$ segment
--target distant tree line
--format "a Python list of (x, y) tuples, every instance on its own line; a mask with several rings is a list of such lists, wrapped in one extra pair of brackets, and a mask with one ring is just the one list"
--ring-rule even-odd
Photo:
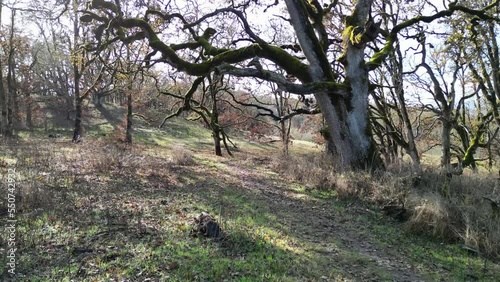
[[(99, 0), (33, 1), (27, 7), (13, 1), (0, 0), (0, 9), (7, 12), (0, 15), (0, 131), (3, 136), (12, 136), (17, 131), (46, 126), (48, 119), (55, 116), (73, 127), (72, 141), (79, 142), (83, 135), (82, 126), (87, 105), (92, 102), (97, 108), (110, 101), (127, 108), (123, 126), (123, 141), (132, 142), (132, 121), (137, 118), (159, 127), (174, 116), (198, 120), (212, 132), (215, 154), (231, 153), (231, 129), (278, 135), (287, 154), (293, 117), (310, 122), (310, 130), (323, 138), (328, 151), (343, 169), (361, 169), (388, 166), (409, 159), (416, 170), (421, 170), (422, 154), (434, 148), (440, 149), (440, 165), (451, 173), (461, 173), (462, 168), (493, 167), (499, 156), (500, 55), (497, 39), (499, 2), (457, 1), (439, 4), (426, 0), (406, 1), (365, 0), (349, 1), (290, 0), (278, 1), (222, 1), (216, 6), (197, 1), (155, 1)], [(268, 21), (256, 20), (264, 16)]]

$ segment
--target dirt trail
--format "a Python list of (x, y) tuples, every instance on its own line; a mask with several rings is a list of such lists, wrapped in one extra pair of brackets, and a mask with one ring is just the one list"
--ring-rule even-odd
[(310, 199), (305, 195), (287, 188), (291, 183), (276, 175), (263, 176), (262, 172), (243, 165), (237, 165), (226, 163), (240, 180), (242, 188), (255, 192), (263, 201), (267, 203), (270, 209), (284, 225), (288, 225), (291, 235), (305, 242), (309, 251), (322, 258), (318, 260), (324, 263), (323, 269), (336, 268), (345, 275), (356, 281), (428, 281), (424, 274), (415, 269), (404, 255), (396, 250), (388, 251), (376, 246), (373, 242), (369, 223), (363, 224), (353, 218), (364, 213), (371, 214), (375, 212), (355, 204), (343, 210), (334, 207), (340, 203)]
[[(242, 244), (229, 244), (231, 252), (225, 253), (222, 246), (193, 240), (189, 233), (190, 216), (202, 211), (219, 212), (226, 201), (229, 214), (218, 213), (229, 223), (237, 224), (229, 238), (247, 238), (250, 250), (255, 240), (251, 235), (259, 235), (262, 227), (272, 248), (259, 250), (251, 254), (260, 255), (249, 263), (237, 265), (243, 269), (257, 269), (256, 273), (243, 273), (253, 278), (269, 269), (269, 264), (258, 265), (263, 255), (287, 252), (285, 256), (278, 256), (272, 265), (286, 263), (278, 274), (293, 281), (436, 281), (462, 281), (479, 280), (481, 273), (462, 279), (452, 277), (454, 265), (440, 265), (437, 259), (424, 263), (430, 248), (438, 245), (419, 242), (415, 245), (422, 248), (423, 255), (415, 256), (409, 244), (415, 243), (399, 232), (399, 227), (392, 228), (390, 220), (377, 211), (352, 201), (343, 201), (333, 197), (325, 198), (313, 191), (304, 191), (304, 184), (292, 182), (273, 172), (269, 160), (260, 161), (255, 157), (218, 158), (205, 151), (197, 151), (188, 165), (172, 162), (168, 151), (164, 158), (154, 146), (152, 152), (139, 147), (133, 152), (117, 148), (108, 152), (103, 143), (93, 144), (82, 143), (72, 155), (64, 155), (62, 150), (49, 154), (48, 148), (40, 146), (27, 147), (15, 146), (21, 160), (43, 161), (38, 163), (39, 185), (50, 184), (44, 204), (49, 209), (58, 206), (52, 217), (47, 216), (46, 226), (59, 226), (61, 233), (59, 247), (54, 248), (54, 238), (44, 232), (37, 234), (39, 240), (35, 242), (29, 233), (30, 246), (26, 250), (28, 261), (41, 266), (24, 265), (20, 268), (28, 275), (43, 275), (54, 267), (59, 267), (61, 260), (68, 261), (80, 268), (84, 266), (98, 280), (110, 273), (70, 250), (84, 247), (96, 250), (90, 258), (106, 260), (107, 255), (115, 256), (115, 248), (122, 248), (125, 241), (132, 248), (138, 245), (157, 251), (159, 244), (170, 243), (161, 257), (172, 259), (163, 263), (179, 262), (182, 267), (171, 269), (169, 265), (159, 265), (165, 272), (180, 277), (178, 281), (196, 281), (184, 278), (192, 274), (191, 264), (204, 259), (207, 246), (215, 261), (222, 262), (242, 257), (239, 248)], [(122, 260), (115, 262), (124, 269), (142, 267), (144, 257), (138, 256), (146, 252), (125, 251), (118, 254)], [(200, 264), (198, 275), (204, 275), (220, 264)], [(496, 265), (488, 274), (492, 281), (497, 281), (494, 271), (499, 271)], [(77, 274), (60, 272), (57, 279)], [(143, 277), (157, 277), (157, 272), (152, 272)], [(235, 277), (229, 276), (227, 281), (240, 281)], [(292, 266), (297, 266), (295, 271), (286, 272)], [(73, 146), (68, 143), (61, 143), (57, 146)], [(201, 278), (197, 281), (226, 281), (222, 280), (205, 280)], [(188, 244), (173, 244), (185, 240)], [(283, 240), (276, 244), (275, 237)], [(239, 231), (245, 236), (236, 237)], [(49, 174), (57, 176), (50, 180)], [(104, 235), (96, 238), (95, 233)], [(393, 231), (385, 237), (386, 231)], [(64, 269), (72, 270), (65, 265)]]

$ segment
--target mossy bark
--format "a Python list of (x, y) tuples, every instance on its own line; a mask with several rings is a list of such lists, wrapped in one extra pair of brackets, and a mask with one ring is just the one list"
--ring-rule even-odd
[(344, 49), (345, 47), (344, 65), (346, 73), (346, 77), (351, 89), (351, 97), (347, 104), (349, 107), (346, 113), (346, 123), (353, 152), (353, 158), (352, 162), (357, 166), (367, 166), (372, 165), (375, 158), (375, 149), (370, 131), (368, 111), (369, 80), (367, 67), (364, 60), (366, 43), (362, 39), (362, 32), (359, 27), (365, 26), (367, 22), (371, 8), (372, 0), (359, 0), (356, 4), (355, 10), (346, 22), (345, 30), (352, 30), (343, 38)]
[(485, 131), (485, 124), (483, 123), (481, 124), (480, 124), (478, 129), (474, 136), (472, 137), (464, 155), (462, 158), (462, 163), (463, 167), (469, 167), (469, 166), (475, 169), (476, 165), (476, 161), (474, 155), (481, 144), (481, 139), (485, 138), (484, 137)]
[[(365, 168), (371, 165), (375, 151), (368, 123), (368, 97), (369, 89), (368, 70), (364, 62), (365, 44), (358, 35), (359, 27), (365, 26), (369, 15), (372, 0), (358, 0), (352, 15), (348, 18), (344, 40), (344, 64), (346, 72), (346, 84), (351, 88), (347, 97), (341, 98), (325, 91), (319, 91), (315, 96), (318, 104), (324, 116), (328, 129), (329, 134), (325, 135), (328, 139), (328, 147), (337, 156), (341, 167), (348, 169), (355, 168)], [(310, 65), (309, 72), (313, 82), (318, 83), (328, 81), (334, 81), (335, 77), (329, 64), (324, 63), (329, 61), (313, 28), (309, 21), (304, 1), (296, 0), (286, 0), (286, 4), (291, 18), (291, 22), (294, 28), (303, 51)], [(352, 38), (357, 42), (352, 42)]]

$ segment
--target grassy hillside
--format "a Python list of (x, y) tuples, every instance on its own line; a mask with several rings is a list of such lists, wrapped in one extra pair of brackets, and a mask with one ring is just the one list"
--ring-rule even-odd
[[(210, 133), (196, 124), (178, 120), (170, 121), (162, 130), (140, 127), (135, 130), (135, 145), (129, 146), (114, 142), (113, 128), (117, 125), (97, 120), (88, 128), (83, 143), (70, 144), (71, 130), (59, 128), (60, 138), (49, 138), (42, 132), (22, 133), (18, 139), (1, 141), (0, 150), (0, 182), (6, 183), (8, 169), (16, 169), (17, 200), (16, 281), (472, 281), (498, 281), (500, 266), (491, 260), (458, 244), (428, 238), (424, 235), (412, 235), (411, 228), (384, 215), (375, 202), (354, 200), (354, 195), (368, 194), (375, 200), (374, 188), (391, 182), (366, 174), (326, 176), (316, 182), (307, 179), (324, 173), (317, 165), (319, 148), (310, 142), (294, 141), (291, 158), (281, 158), (274, 144), (260, 144), (237, 139), (234, 158), (213, 156)], [(222, 229), (222, 238), (206, 238), (193, 231), (195, 219), (206, 212), (216, 219)], [(1, 271), (6, 278), (6, 257), (2, 255)], [(7, 248), (7, 238), (3, 236), (0, 244), (3, 254)], [(7, 218), (3, 214), (1, 220), (7, 225)], [(0, 207), (7, 206), (3, 197)]]

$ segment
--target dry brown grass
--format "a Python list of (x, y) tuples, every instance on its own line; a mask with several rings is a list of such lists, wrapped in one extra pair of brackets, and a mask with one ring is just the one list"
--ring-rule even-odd
[[(57, 194), (52, 185), (44, 185), (47, 183), (54, 184), (57, 178), (47, 172), (56, 165), (54, 163), (55, 153), (40, 145), (29, 145), (15, 140), (14, 146), (7, 147), (2, 143), (2, 148), (7, 155), (16, 155), (18, 159), (8, 158), (12, 160), (4, 169), (8, 169), (15, 171), (14, 176), (16, 187), (15, 193), (16, 199), (16, 212), (37, 213), (44, 210), (48, 210), (56, 205), (58, 200)], [(5, 172), (1, 175), (5, 178)], [(3, 208), (4, 203), (0, 204)]]
[(500, 181), (491, 174), (474, 174), (455, 176), (450, 180), (445, 177), (435, 168), (428, 168), (418, 175), (411, 167), (401, 166), (394, 166), (383, 172), (370, 173), (366, 172), (360, 172), (338, 173), (331, 159), (325, 156), (284, 157), (280, 156), (274, 160), (274, 166), (287, 178), (302, 182), (319, 190), (333, 190), (340, 197), (347, 197), (356, 198), (382, 206), (392, 204), (404, 206), (411, 214), (405, 226), (408, 232), (426, 235), (448, 241), (458, 241), (470, 249), (483, 254), (496, 257), (500, 257), (500, 217), (495, 212), (494, 207), (486, 197), (500, 203)]
[(280, 155), (275, 157), (272, 161), (272, 165), (281, 172), (286, 175), (291, 179), (295, 181), (304, 182), (319, 188), (333, 182), (336, 176), (336, 168), (332, 159), (330, 156), (318, 154), (319, 155), (290, 156), (292, 155), (286, 156)]
[[(63, 197), (70, 197), (72, 188), (83, 181), (90, 182), (89, 175), (92, 175), (96, 179), (111, 172), (130, 176), (137, 173), (150, 175), (162, 168), (168, 173), (168, 165), (172, 164), (169, 160), (158, 158), (158, 163), (149, 162), (145, 164), (142, 150), (139, 146), (122, 144), (108, 144), (98, 139), (91, 142), (83, 142), (79, 144), (74, 144), (70, 142), (52, 142), (48, 141), (30, 142), (21, 142), (15, 146), (11, 145), (3, 148), (16, 148), (7, 154), (18, 160), (8, 167), (16, 169), (18, 189), (16, 198), (21, 211), (39, 212), (52, 210), (56, 208), (64, 211), (65, 207), (60, 205), (61, 202), (68, 202)], [(186, 162), (184, 157), (181, 162)]]
[[(344, 207), (327, 204), (319, 211), (310, 205), (309, 197), (302, 202), (303, 191), (296, 194), (287, 189), (285, 193), (275, 193), (274, 189), (288, 188), (293, 184), (285, 180), (279, 186), (275, 184), (282, 180), (271, 171), (267, 151), (265, 157), (255, 154), (241, 160), (212, 157), (206, 159), (202, 153), (196, 152), (196, 156), (183, 146), (169, 149), (148, 144), (127, 145), (111, 144), (101, 140), (85, 141), (78, 144), (40, 140), (24, 144), (7, 146), (0, 149), (13, 150), (1, 155), (9, 166), (13, 166), (10, 160), (17, 159), (15, 166), (19, 171), (23, 211), (18, 214), (23, 223), (19, 243), (26, 255), (22, 266), (27, 273), (45, 275), (56, 266), (67, 270), (57, 272), (52, 280), (64, 280), (60, 277), (72, 276), (70, 266), (81, 264), (90, 269), (101, 269), (93, 273), (97, 280), (103, 280), (106, 275), (115, 275), (115, 269), (142, 269), (164, 259), (164, 263), (180, 262), (180, 269), (173, 273), (185, 281), (192, 280), (193, 264), (202, 266), (200, 272), (212, 269), (219, 270), (218, 265), (229, 261), (226, 256), (206, 256), (203, 242), (194, 242), (189, 251), (196, 255), (195, 259), (187, 260), (185, 245), (179, 245), (178, 249), (165, 248), (164, 253), (145, 262), (142, 254), (148, 255), (166, 242), (183, 242), (187, 236), (181, 231), (192, 214), (206, 208), (200, 199), (223, 199), (226, 221), (236, 209), (239, 213), (233, 217), (246, 223), (240, 237), (234, 236), (234, 250), (239, 253), (241, 248), (251, 248), (253, 241), (246, 239), (250, 224), (267, 238), (280, 235), (289, 218), (282, 218), (281, 212), (286, 211), (298, 224), (317, 217), (314, 211), (322, 213), (322, 217), (339, 223), (338, 228), (349, 227), (345, 222), (355, 225), (363, 235), (373, 229), (357, 225), (362, 223), (347, 213), (340, 212)], [(423, 198), (433, 195), (437, 204), (447, 199), (439, 194), (440, 185), (424, 187), (426, 182), (435, 183), (434, 176), (422, 179), (421, 186), (413, 187), (414, 178), (409, 170), (390, 171), (373, 175), (369, 173), (338, 173), (329, 156), (303, 157), (290, 157), (285, 161), (275, 160), (273, 164), (297, 181), (314, 184), (314, 188), (324, 190), (328, 196), (329, 189), (342, 197), (354, 197), (381, 204), (402, 201), (416, 210), (418, 196)], [(309, 246), (310, 237), (322, 245), (333, 235), (319, 222), (294, 232), (304, 235), (292, 241), (294, 248)], [(415, 217), (415, 226), (425, 220), (431, 228), (443, 221), (438, 215), (446, 213), (450, 219), (455, 213), (448, 204), (439, 210), (430, 212), (432, 205), (425, 205), (420, 217)], [(83, 246), (99, 250), (106, 248), (104, 252), (93, 252), (88, 258), (105, 259), (111, 255), (121, 255), (120, 259), (108, 265), (95, 266), (92, 259), (75, 260), (74, 250)], [(480, 232), (482, 227), (471, 224), (466, 234), (471, 246), (475, 243), (485, 249), (499, 248), (493, 236), (488, 242)], [(267, 247), (256, 251), (263, 253), (242, 261), (245, 269), (270, 269), (261, 255), (271, 250)], [(308, 280), (318, 280), (324, 273), (323, 265), (330, 270), (332, 257), (345, 255), (322, 251), (321, 257), (325, 262), (311, 261), (321, 275)], [(286, 257), (274, 263), (285, 270), (292, 268), (298, 263)], [(274, 223), (275, 214), (277, 219), (276, 224), (263, 233), (260, 222)], [(227, 164), (214, 169), (203, 164), (217, 161)], [(228, 220), (224, 230), (241, 225)], [(320, 252), (305, 256), (301, 250), (300, 257), (315, 258)], [(135, 246), (141, 250), (151, 242), (151, 249), (136, 252)], [(366, 269), (365, 265), (352, 266), (347, 269)], [(171, 254), (179, 254), (178, 258), (169, 261)], [(307, 261), (303, 269), (313, 269)], [(113, 252), (117, 249), (124, 250), (123, 254)], [(272, 177), (265, 175), (260, 172), (267, 171)], [(48, 227), (56, 231), (46, 232)], [(243, 194), (244, 189), (253, 189)], [(356, 261), (362, 255), (355, 255)], [(246, 165), (240, 167), (238, 161)], [(221, 194), (221, 188), (227, 189)]]
[(406, 225), (408, 231), (419, 234), (430, 235), (442, 239), (454, 239), (454, 233), (452, 229), (453, 225), (452, 223), (453, 215), (450, 208), (440, 195), (435, 193), (428, 193), (420, 198), (415, 198), (414, 196), (410, 196), (410, 201), (414, 202), (410, 206), (412, 210), (412, 215)]
[(409, 197), (410, 205), (414, 211), (414, 215), (407, 224), (410, 230), (417, 230), (444, 238), (459, 240), (469, 247), (480, 252), (496, 256), (500, 256), (500, 218), (496, 217), (492, 205), (485, 197), (496, 201), (500, 200), (500, 182), (491, 174), (474, 174), (459, 176), (454, 176), (450, 181), (435, 172), (427, 171), (422, 175), (422, 182)]
[(173, 164), (182, 165), (186, 166), (193, 165), (195, 162), (193, 157), (193, 153), (187, 149), (181, 146), (175, 146), (172, 151), (172, 153), (171, 160)]

